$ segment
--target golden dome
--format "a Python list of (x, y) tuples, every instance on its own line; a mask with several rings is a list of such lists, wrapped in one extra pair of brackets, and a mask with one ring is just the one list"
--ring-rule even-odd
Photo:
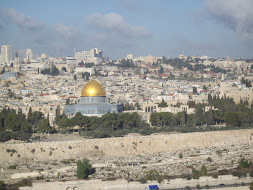
[(87, 82), (83, 87), (81, 91), (81, 97), (85, 97), (100, 96), (106, 96), (106, 92), (103, 86), (102, 85), (102, 84), (95, 80), (90, 80), (92, 81)]

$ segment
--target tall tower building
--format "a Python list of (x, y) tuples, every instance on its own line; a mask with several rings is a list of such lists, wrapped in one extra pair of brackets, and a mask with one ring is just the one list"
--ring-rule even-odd
[(32, 50), (30, 49), (26, 49), (25, 58), (24, 57), (24, 62), (30, 62), (33, 58)]
[(12, 49), (11, 45), (2, 45), (1, 48), (1, 53), (2, 63), (6, 64), (10, 64), (10, 63), (12, 59)]
[(20, 63), (17, 51), (16, 53), (15, 60), (14, 59), (14, 64), (15, 70), (19, 71)]

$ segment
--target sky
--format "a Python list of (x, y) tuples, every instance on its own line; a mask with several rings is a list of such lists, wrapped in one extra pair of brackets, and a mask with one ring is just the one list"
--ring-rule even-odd
[(253, 0), (247, 0), (131, 0), (97, 0), (95, 1), (77, 0), (0, 0), (0, 45), (7, 44), (12, 45), (14, 54), (17, 51), (22, 58), (26, 49), (32, 49), (35, 55), (40, 55), (45, 52), (48, 56), (74, 56), (74, 51), (86, 51), (93, 48), (98, 48), (102, 50), (104, 56), (113, 59), (124, 58), (128, 54), (134, 54), (134, 57), (150, 55), (172, 57), (178, 57), (179, 54), (183, 53), (187, 56), (200, 56), (205, 55), (216, 58), (220, 58), (229, 56), (232, 58), (253, 58)]

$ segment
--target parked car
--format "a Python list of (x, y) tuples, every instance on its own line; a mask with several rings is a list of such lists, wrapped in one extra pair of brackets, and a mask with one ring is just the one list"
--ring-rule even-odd
[(159, 190), (159, 187), (156, 185), (151, 185), (147, 186), (145, 190)]

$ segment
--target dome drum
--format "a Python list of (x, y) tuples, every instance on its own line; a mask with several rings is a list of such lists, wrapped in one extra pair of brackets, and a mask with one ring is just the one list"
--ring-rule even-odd
[(80, 103), (87, 104), (102, 103), (106, 103), (106, 97), (104, 96), (99, 96), (91, 97), (93, 96), (90, 96), (86, 97), (81, 97), (81, 99)]

